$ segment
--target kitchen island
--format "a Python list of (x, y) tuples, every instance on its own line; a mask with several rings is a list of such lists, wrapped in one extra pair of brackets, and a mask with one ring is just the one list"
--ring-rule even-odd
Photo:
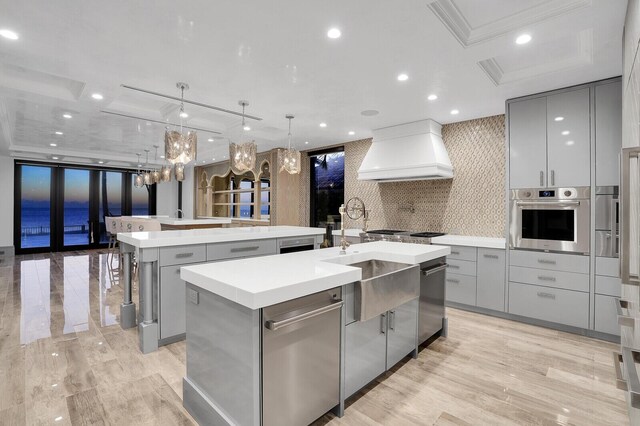
[(216, 228), (229, 226), (232, 222), (230, 218), (222, 218), (218, 217), (190, 219), (184, 218), (174, 218), (166, 216), (142, 215), (132, 217), (144, 219), (151, 219), (159, 222), (163, 231), (168, 230), (178, 230), (199, 229)]
[[(187, 284), (187, 372), (183, 384), (183, 404), (200, 424), (284, 425), (310, 423), (330, 410), (342, 416), (346, 399), (409, 354), (417, 355), (422, 277), (444, 267), (444, 259), (450, 252), (449, 247), (383, 242), (353, 244), (344, 255), (336, 248), (183, 267), (179, 275)], [(446, 322), (442, 314), (440, 324), (444, 329)]]
[[(124, 299), (120, 310), (121, 328), (131, 328), (138, 324), (140, 348), (143, 353), (155, 351), (159, 346), (185, 339), (185, 286), (179, 275), (180, 267), (194, 264), (269, 255), (304, 250), (318, 249), (324, 234), (324, 229), (289, 226), (266, 226), (262, 227), (246, 227), (123, 233), (117, 233), (123, 260), (123, 281)], [(139, 274), (139, 312), (136, 317), (136, 306), (132, 299), (132, 275), (134, 254)]]

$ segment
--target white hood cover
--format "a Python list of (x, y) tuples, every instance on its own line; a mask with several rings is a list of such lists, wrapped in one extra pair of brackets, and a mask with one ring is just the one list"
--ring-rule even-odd
[(373, 131), (373, 142), (358, 171), (358, 180), (397, 181), (403, 181), (433, 179), (448, 179), (453, 178), (453, 168), (442, 139), (441, 132), (441, 125), (433, 120), (428, 119), (379, 129)]

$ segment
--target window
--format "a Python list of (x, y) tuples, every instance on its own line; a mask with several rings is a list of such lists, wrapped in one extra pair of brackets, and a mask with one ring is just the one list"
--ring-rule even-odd
[(310, 196), (311, 212), (310, 223), (312, 227), (325, 227), (330, 224), (334, 229), (338, 229), (340, 226), (339, 206), (344, 203), (344, 149), (334, 150), (310, 154), (310, 174), (311, 192)]

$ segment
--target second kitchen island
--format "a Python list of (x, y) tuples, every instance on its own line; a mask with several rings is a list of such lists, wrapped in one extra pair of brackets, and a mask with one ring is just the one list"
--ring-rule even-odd
[[(431, 336), (446, 332), (443, 303), (445, 258), (450, 252), (449, 247), (381, 242), (352, 245), (342, 256), (338, 248), (192, 266), (181, 268), (181, 277), (187, 284), (187, 373), (183, 383), (183, 404), (200, 424), (284, 425), (308, 424), (331, 410), (341, 417), (346, 399), (409, 354), (417, 355), (418, 345)], [(433, 282), (432, 277), (440, 274), (442, 278)]]

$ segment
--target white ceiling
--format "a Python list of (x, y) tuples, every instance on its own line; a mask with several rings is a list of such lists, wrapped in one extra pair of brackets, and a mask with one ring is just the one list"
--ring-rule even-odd
[[(0, 147), (17, 156), (35, 158), (63, 157), (68, 161), (106, 162), (113, 165), (136, 160), (135, 153), (162, 144), (164, 126), (100, 113), (101, 109), (153, 119), (177, 121), (177, 102), (123, 89), (121, 83), (177, 96), (176, 81), (189, 82), (188, 99), (239, 111), (237, 100), (249, 99), (248, 113), (264, 118), (259, 122), (248, 120), (260, 152), (286, 144), (287, 124), (284, 114), (293, 113), (294, 144), (300, 149), (309, 149), (369, 137), (372, 129), (428, 118), (444, 123), (503, 113), (505, 99), (621, 74), (621, 38), (627, 0), (440, 0), (436, 1), (340, 0), (311, 1), (289, 0), (220, 0), (135, 2), (124, 0), (99, 1), (45, 0), (0, 0), (0, 28), (8, 28), (20, 34), (19, 41), (0, 38)], [(221, 132), (222, 136), (237, 139), (240, 132), (240, 118), (187, 104), (190, 125)], [(214, 135), (199, 131), (199, 161), (219, 160), (228, 152), (226, 139), (207, 142)], [(533, 35), (531, 44), (516, 46), (515, 37), (524, 32)], [(340, 27), (343, 36), (333, 41), (325, 35), (330, 27)], [(370, 109), (381, 111), (378, 116), (364, 117), (359, 112)], [(410, 75), (408, 80), (400, 83), (395, 77), (401, 72)], [(105, 99), (97, 103), (90, 95), (101, 92)], [(439, 96), (433, 103), (425, 98), (433, 92)], [(461, 111), (456, 117), (449, 113), (454, 107)], [(65, 112), (73, 115), (72, 119), (61, 118)]]

